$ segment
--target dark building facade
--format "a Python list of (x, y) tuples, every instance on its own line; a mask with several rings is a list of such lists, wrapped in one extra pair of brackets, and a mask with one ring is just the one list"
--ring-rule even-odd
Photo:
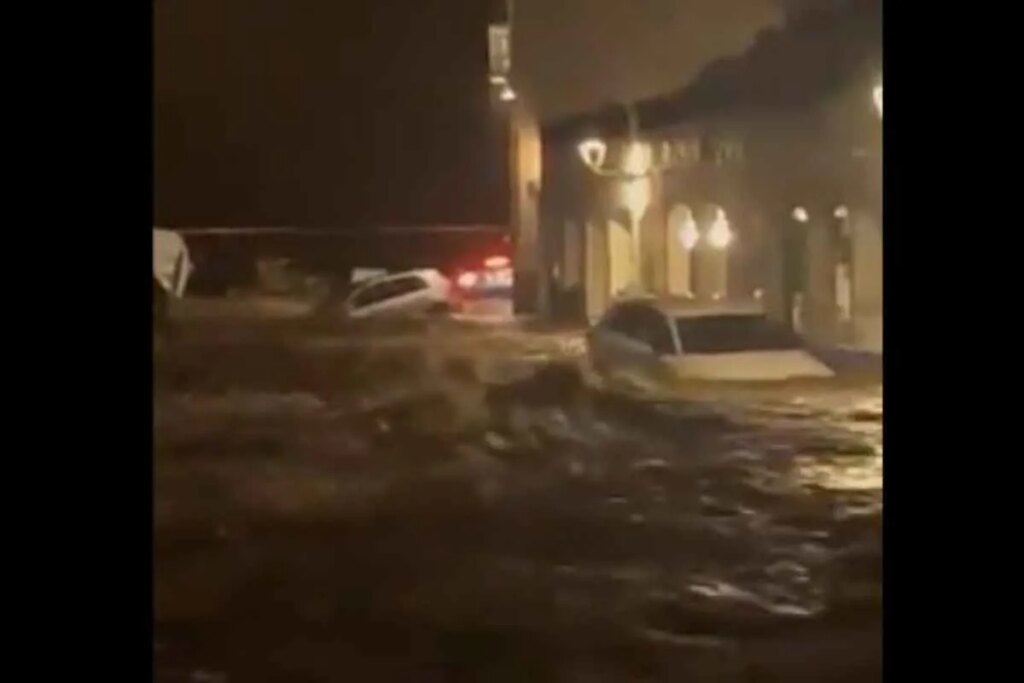
[(488, 26), (505, 18), (504, 0), (171, 0), (158, 0), (154, 6), (154, 224), (166, 226), (301, 226), (357, 228), (399, 225), (509, 224), (508, 112), (496, 103), (488, 65)]
[(694, 83), (677, 93), (629, 106), (617, 106), (554, 124), (544, 130), (544, 183), (541, 201), (541, 248), (546, 278), (545, 309), (555, 317), (596, 318), (617, 298), (642, 291), (707, 299), (758, 297), (774, 317), (787, 321), (820, 342), (881, 350), (882, 239), (881, 0), (848, 0), (819, 7), (793, 18), (784, 29), (764, 33), (746, 55), (713, 65)]

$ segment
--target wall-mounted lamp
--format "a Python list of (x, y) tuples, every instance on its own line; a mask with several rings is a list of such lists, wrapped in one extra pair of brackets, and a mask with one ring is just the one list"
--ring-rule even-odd
[(598, 138), (589, 138), (579, 143), (578, 148), (578, 152), (585, 165), (592, 170), (597, 171), (603, 166), (607, 152), (607, 144), (602, 140)]
[(623, 105), (626, 111), (628, 131), (624, 143), (624, 150), (617, 168), (604, 168), (607, 151), (607, 143), (599, 138), (589, 138), (580, 142), (577, 147), (580, 156), (586, 166), (597, 175), (631, 179), (637, 179), (658, 174), (673, 167), (678, 163), (673, 145), (663, 143), (657, 146), (658, 155), (657, 159), (650, 143), (641, 139), (637, 113), (634, 107), (628, 103)]
[(731, 243), (733, 238), (733, 234), (731, 228), (723, 210), (719, 207), (716, 211), (716, 215), (711, 227), (708, 232), (707, 237), (709, 243), (712, 248), (720, 250), (726, 249)]
[(692, 216), (688, 216), (684, 220), (680, 228), (678, 233), (681, 244), (688, 251), (693, 251), (700, 239), (700, 234), (697, 225)]

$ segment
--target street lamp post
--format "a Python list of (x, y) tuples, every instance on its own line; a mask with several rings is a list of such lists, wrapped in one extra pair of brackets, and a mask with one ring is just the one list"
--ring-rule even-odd
[[(578, 144), (577, 151), (585, 166), (597, 176), (617, 179), (622, 185), (621, 202), (630, 214), (631, 222), (630, 228), (635, 262), (640, 263), (640, 221), (650, 202), (652, 182), (666, 172), (679, 166), (685, 159), (673, 144), (663, 144), (657, 147), (657, 155), (650, 144), (641, 140), (635, 109), (627, 103), (625, 109), (627, 115), (628, 129), (624, 150), (617, 165), (606, 165), (608, 154), (608, 145), (599, 138), (588, 138)], [(712, 253), (724, 254), (733, 241), (734, 235), (725, 213), (720, 207), (716, 207), (712, 221), (703, 242)], [(678, 237), (689, 255), (694, 252), (702, 238), (693, 219), (690, 215), (678, 229)], [(640, 270), (638, 266), (637, 273), (638, 285), (640, 278)]]
[(505, 124), (509, 198), (509, 224), (514, 237), (514, 307), (516, 311), (543, 312), (546, 307), (544, 288), (540, 287), (539, 276), (540, 267), (538, 202), (541, 178), (541, 158), (539, 130), (537, 120), (531, 108), (513, 85), (512, 61), (514, 26), (514, 0), (505, 0), (505, 15), (503, 21), (489, 26), (489, 56), (490, 66), (489, 81)]
[(641, 221), (651, 202), (653, 180), (674, 165), (666, 154), (662, 154), (655, 160), (651, 145), (640, 138), (635, 108), (629, 103), (623, 105), (627, 116), (627, 137), (619, 163), (614, 166), (606, 165), (609, 145), (603, 140), (594, 136), (578, 143), (577, 151), (585, 167), (596, 176), (611, 178), (620, 182), (620, 203), (626, 210), (630, 219), (631, 248), (634, 266), (634, 286), (642, 288), (641, 246), (640, 229)]
[(617, 167), (608, 168), (604, 166), (607, 155), (607, 143), (602, 139), (595, 137), (588, 138), (578, 143), (577, 150), (585, 166), (596, 175), (621, 179), (641, 179), (662, 173), (675, 165), (664, 153), (659, 160), (654, 160), (650, 145), (640, 139), (638, 122), (633, 104), (623, 104), (627, 117), (627, 141), (622, 163)]

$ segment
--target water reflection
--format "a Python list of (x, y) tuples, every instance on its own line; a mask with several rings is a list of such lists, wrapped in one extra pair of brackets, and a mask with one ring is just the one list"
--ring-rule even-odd
[(852, 458), (846, 457), (826, 458), (811, 456), (798, 456), (795, 460), (795, 476), (801, 485), (833, 491), (869, 491), (881, 489), (883, 476), (883, 460), (880, 454), (875, 456)]
[[(790, 402), (651, 402), (611, 399), (596, 390), (540, 382), (494, 387), (488, 364), (461, 375), (440, 361), (419, 372), (393, 373), (345, 393), (255, 392), (170, 394), (157, 398), (157, 518), (162, 546), (161, 605), (179, 606), (195, 593), (193, 548), (178, 549), (173, 540), (194, 536), (193, 520), (209, 518), (228, 529), (202, 560), (239, 579), (237, 591), (253, 588), (253, 601), (265, 600), (264, 585), (290, 587), (264, 609), (282, 625), (308, 603), (336, 606), (342, 626), (359, 633), (366, 619), (351, 603), (366, 594), (384, 617), (435, 628), (485, 629), (496, 620), (578, 636), (585, 628), (637, 632), (669, 642), (729, 644), (825, 616), (858, 600), (872, 610), (880, 592), (881, 404), (874, 396), (808, 396)], [(318, 354), (305, 378), (327, 377), (357, 362), (325, 363)], [(223, 621), (244, 627), (254, 620), (242, 610)], [(238, 520), (246, 520), (245, 543), (236, 542)]]

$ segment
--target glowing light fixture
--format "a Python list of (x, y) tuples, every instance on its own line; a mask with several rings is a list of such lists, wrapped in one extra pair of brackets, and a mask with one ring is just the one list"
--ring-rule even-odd
[(510, 264), (510, 259), (506, 256), (493, 256), (485, 259), (484, 263), (485, 267), (494, 269), (508, 267)]
[(504, 102), (509, 102), (515, 100), (517, 96), (514, 90), (506, 83), (502, 87), (499, 94), (499, 99)]
[(696, 246), (699, 240), (700, 236), (696, 223), (693, 218), (688, 216), (683, 222), (679, 230), (679, 238), (682, 245), (687, 251), (692, 251)]
[(840, 205), (834, 210), (834, 214), (835, 218), (840, 219), (844, 219), (848, 218), (849, 214), (848, 208), (844, 205)]
[(642, 176), (622, 181), (620, 186), (621, 198), (621, 205), (626, 208), (634, 222), (639, 220), (650, 205), (651, 197), (651, 186), (649, 180)]
[(651, 168), (652, 161), (651, 156), (651, 149), (649, 145), (638, 141), (633, 141), (628, 144), (623, 160), (622, 169), (626, 174), (635, 178), (641, 177), (647, 175)]
[(589, 167), (593, 169), (599, 168), (604, 162), (607, 152), (607, 145), (603, 140), (596, 138), (590, 138), (579, 143), (578, 147), (578, 151), (583, 162)]
[(809, 214), (805, 208), (801, 206), (798, 206), (793, 209), (792, 214), (793, 219), (800, 223), (804, 223), (808, 222), (809, 218)]
[(460, 288), (467, 289), (474, 287), (479, 279), (477, 273), (471, 271), (467, 271), (460, 274), (457, 279), (457, 283)]
[(721, 250), (727, 248), (733, 240), (733, 234), (728, 221), (723, 210), (719, 207), (716, 211), (716, 216), (707, 235), (708, 241), (713, 248)]
[(873, 87), (873, 102), (879, 118), (882, 119), (883, 111), (883, 85), (880, 83)]

